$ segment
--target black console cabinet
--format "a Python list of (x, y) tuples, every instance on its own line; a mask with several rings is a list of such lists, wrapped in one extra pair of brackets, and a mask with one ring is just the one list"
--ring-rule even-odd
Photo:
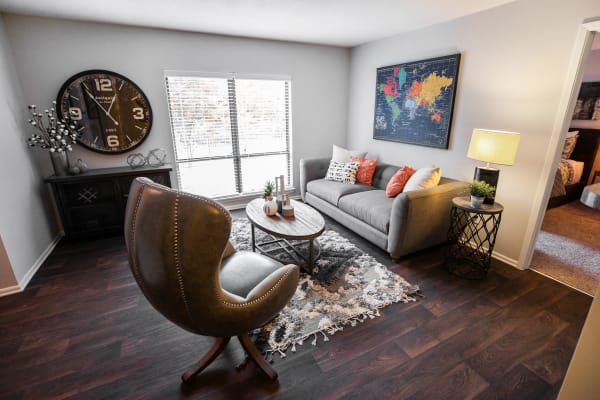
[(155, 182), (170, 187), (171, 183), (169, 173), (172, 169), (169, 165), (157, 168), (149, 167), (132, 169), (128, 167), (121, 167), (90, 170), (83, 174), (71, 176), (48, 176), (44, 181), (50, 184), (57, 206), (66, 237), (70, 239), (76, 239), (87, 238), (118, 233), (122, 233), (123, 229), (125, 208), (131, 182), (137, 177), (147, 177)]

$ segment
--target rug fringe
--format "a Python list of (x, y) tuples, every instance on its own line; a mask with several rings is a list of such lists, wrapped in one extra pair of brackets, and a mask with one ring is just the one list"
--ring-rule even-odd
[(274, 360), (273, 355), (278, 352), (281, 360), (286, 357), (285, 352), (289, 349), (293, 352), (297, 351), (296, 346), (300, 346), (303, 345), (304, 341), (312, 336), (311, 345), (317, 346), (319, 332), (323, 335), (322, 341), (326, 342), (330, 340), (327, 334), (332, 335), (339, 331), (343, 330), (345, 325), (355, 326), (359, 323), (362, 323), (368, 319), (372, 319), (381, 316), (380, 309), (392, 304), (399, 303), (407, 303), (417, 300), (405, 293), (404, 292), (401, 296), (390, 303), (383, 304), (377, 308), (363, 312), (347, 319), (307, 334), (301, 337), (287, 345), (278, 346), (274, 348), (269, 349), (264, 352), (265, 357), (271, 364)]

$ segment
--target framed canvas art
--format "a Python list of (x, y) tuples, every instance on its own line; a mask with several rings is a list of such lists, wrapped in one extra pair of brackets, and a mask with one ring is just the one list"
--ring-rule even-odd
[(454, 101), (456, 92), (460, 60), (460, 53), (452, 55), (377, 68), (373, 139), (384, 140), (446, 149), (448, 148)]
[(582, 82), (580, 90), (576, 103), (572, 119), (577, 120), (600, 120), (600, 82)]

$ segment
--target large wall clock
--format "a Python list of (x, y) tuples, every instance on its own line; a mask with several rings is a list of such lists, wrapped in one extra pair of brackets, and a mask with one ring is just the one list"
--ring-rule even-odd
[(78, 142), (85, 147), (96, 152), (114, 154), (126, 152), (140, 145), (145, 139), (150, 131), (152, 123), (152, 113), (150, 104), (147, 98), (140, 88), (132, 81), (117, 73), (104, 70), (88, 70), (77, 74), (68, 79), (60, 88), (57, 99), (57, 111), (59, 115), (68, 115), (79, 123), (81, 136)]

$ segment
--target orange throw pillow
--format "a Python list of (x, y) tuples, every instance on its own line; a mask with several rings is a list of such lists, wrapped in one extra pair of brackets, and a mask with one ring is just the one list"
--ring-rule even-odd
[(368, 185), (372, 185), (372, 180), (376, 167), (377, 161), (373, 160), (365, 159), (357, 157), (350, 157), (350, 162), (359, 162), (360, 164), (356, 174), (356, 183), (363, 183)]
[(387, 197), (394, 197), (400, 193), (401, 193), (410, 177), (414, 174), (414, 169), (408, 166), (404, 166), (394, 174), (388, 183), (386, 187), (386, 193)]

